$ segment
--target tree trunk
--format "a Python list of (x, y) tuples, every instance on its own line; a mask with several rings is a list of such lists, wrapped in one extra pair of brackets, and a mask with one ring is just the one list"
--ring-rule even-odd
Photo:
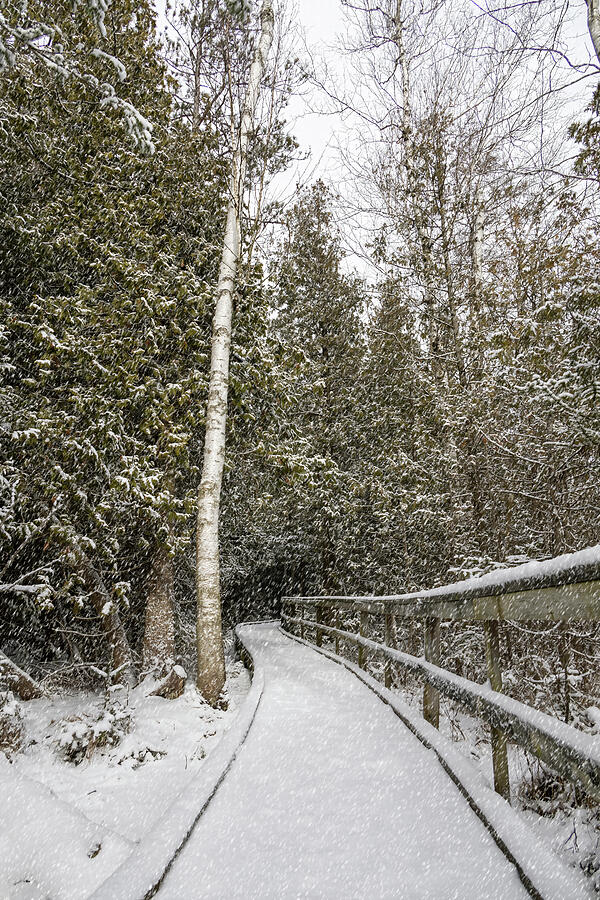
[(588, 22), (589, 31), (598, 61), (600, 62), (600, 0), (587, 0)]
[(132, 654), (126, 634), (118, 612), (99, 573), (87, 555), (82, 550), (75, 550), (75, 557), (78, 564), (95, 611), (100, 620), (101, 627), (106, 637), (110, 647), (112, 680), (117, 683), (126, 684), (132, 687), (135, 682), (135, 677)]
[(25, 672), (9, 659), (5, 654), (0, 652), (0, 685), (5, 683), (8, 688), (22, 700), (26, 700), (35, 699), (44, 696), (44, 689)]
[(187, 675), (184, 669), (179, 665), (175, 665), (150, 694), (148, 696), (159, 696), (165, 699), (176, 699), (183, 694)]
[(147, 593), (143, 650), (143, 666), (145, 672), (153, 671), (160, 677), (164, 676), (174, 661), (175, 653), (174, 600), (172, 559), (166, 546), (160, 545), (155, 551), (147, 584)]
[(218, 528), (225, 446), (229, 366), (234, 288), (240, 253), (241, 207), (246, 170), (247, 147), (267, 56), (273, 39), (274, 17), (270, 0), (264, 0), (261, 12), (261, 36), (251, 65), (238, 142), (233, 157), (226, 227), (216, 294), (217, 298), (213, 324), (211, 365), (207, 407), (202, 475), (198, 492), (196, 552), (197, 630), (198, 672), (196, 686), (210, 705), (217, 705), (225, 683), (225, 672), (221, 616)]
[(416, 233), (416, 246), (411, 239), (411, 250), (416, 268), (422, 265), (424, 295), (428, 337), (428, 348), (431, 370), (436, 381), (440, 381), (439, 351), (436, 321), (436, 294), (434, 284), (435, 264), (433, 258), (433, 242), (423, 220), (423, 215), (417, 200), (419, 192), (411, 112), (411, 88), (409, 64), (404, 43), (404, 24), (402, 14), (402, 0), (396, 0), (394, 40), (397, 48), (401, 76), (402, 98), (402, 112), (400, 138), (404, 150), (403, 161), (406, 177), (406, 200), (411, 221)]

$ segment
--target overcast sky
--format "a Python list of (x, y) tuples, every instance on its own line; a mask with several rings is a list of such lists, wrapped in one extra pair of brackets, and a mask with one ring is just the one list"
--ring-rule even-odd
[[(340, 0), (290, 0), (292, 18), (296, 19), (303, 35), (306, 48), (316, 57), (325, 57), (330, 70), (338, 70), (342, 63), (339, 52), (335, 52), (335, 46), (346, 30), (346, 17)], [(327, 148), (334, 144), (341, 125), (339, 117), (326, 115), (317, 112), (309, 113), (305, 99), (294, 97), (289, 104), (288, 117), (294, 124), (293, 131), (304, 150), (312, 150), (313, 161), (319, 170), (331, 168), (334, 153), (327, 153)], [(586, 24), (586, 0), (566, 0), (568, 8), (570, 54), (579, 61), (592, 55)], [(163, 13), (166, 0), (155, 0), (159, 14), (159, 27), (164, 27), (165, 22)], [(323, 106), (323, 100), (313, 91), (312, 106)], [(329, 163), (319, 165), (318, 161), (324, 152), (328, 158)], [(587, 82), (582, 92), (588, 97)]]
[[(303, 96), (291, 98), (285, 117), (291, 132), (297, 138), (302, 152), (310, 154), (310, 159), (299, 163), (277, 177), (272, 185), (272, 197), (288, 201), (293, 198), (299, 184), (306, 184), (321, 176), (335, 188), (342, 185), (343, 175), (339, 162), (338, 145), (345, 143), (348, 129), (340, 115), (324, 114), (326, 100), (318, 90), (309, 86)], [(343, 74), (344, 59), (335, 46), (342, 40), (347, 27), (346, 11), (342, 8), (341, 0), (287, 0), (292, 4), (291, 13), (298, 26), (297, 53), (304, 60), (309, 53), (316, 60), (326, 60), (330, 74)], [(572, 58), (580, 62), (590, 58), (592, 53), (587, 30), (585, 0), (566, 0), (568, 51)], [(591, 78), (577, 83), (569, 97), (567, 121), (580, 117), (591, 96), (593, 86)], [(356, 228), (355, 222), (347, 234), (351, 257), (357, 258), (352, 251)], [(165, 0), (156, 0), (159, 13), (164, 8)]]
[[(305, 33), (306, 46), (315, 54), (325, 54), (331, 64), (335, 54), (332, 50), (339, 35), (343, 30), (343, 13), (340, 0), (296, 0), (299, 24)], [(317, 113), (308, 114), (305, 102), (292, 102), (290, 110), (298, 115), (295, 132), (302, 146), (311, 148), (315, 160), (320, 157), (334, 138), (334, 132), (339, 123), (336, 119)]]
[[(340, 125), (339, 117), (310, 112), (307, 102), (314, 108), (320, 101), (314, 97), (311, 105), (309, 97), (292, 97), (287, 110), (287, 120), (292, 126), (292, 131), (304, 151), (311, 151), (311, 166), (305, 164), (293, 169), (281, 180), (282, 190), (288, 185), (292, 187), (299, 177), (303, 179), (311, 174), (324, 174), (332, 168), (335, 155), (333, 148)], [(337, 38), (344, 30), (344, 15), (340, 0), (292, 0), (291, 9), (292, 18), (297, 21), (299, 28), (298, 48), (302, 57), (304, 46), (317, 57), (324, 55), (328, 56), (328, 64), (335, 67), (337, 54), (333, 50)], [(164, 15), (165, 0), (155, 0), (159, 15), (159, 30), (163, 29), (166, 23)]]

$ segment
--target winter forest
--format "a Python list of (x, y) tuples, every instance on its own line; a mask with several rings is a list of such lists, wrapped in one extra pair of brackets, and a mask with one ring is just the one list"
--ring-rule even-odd
[[(0, 0), (0, 900), (74, 898), (353, 898), (590, 897), (600, 890), (600, 109), (600, 3), (596, 0), (330, 0), (106, 0)], [(447, 613), (426, 605), (464, 580), (473, 597), (520, 596), (532, 613)], [(315, 651), (345, 658), (362, 681), (385, 683), (386, 708), (352, 673)], [(304, 831), (280, 811), (290, 798), (315, 813)], [(340, 853), (339, 866), (306, 842), (313, 828)], [(503, 696), (489, 718), (469, 694)], [(252, 843), (247, 831), (253, 819), (274, 845)], [(385, 782), (374, 791), (364, 772), (376, 763)], [(397, 606), (356, 606), (360, 597), (393, 601)], [(336, 34), (319, 34), (319, 5)], [(454, 830), (433, 840), (438, 821), (454, 822)], [(327, 783), (332, 812), (316, 804)]]

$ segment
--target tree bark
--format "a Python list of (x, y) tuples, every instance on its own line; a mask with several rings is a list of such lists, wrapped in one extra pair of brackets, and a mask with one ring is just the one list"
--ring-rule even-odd
[(402, 6), (402, 0), (396, 0), (394, 41), (397, 47), (401, 76), (402, 98), (402, 112), (400, 137), (404, 152), (403, 161), (406, 177), (406, 200), (410, 213), (412, 224), (416, 232), (417, 240), (416, 246), (411, 246), (416, 268), (421, 261), (423, 273), (423, 284), (427, 324), (429, 354), (432, 373), (438, 382), (441, 375), (438, 360), (438, 339), (436, 323), (436, 297), (434, 285), (434, 275), (435, 267), (432, 250), (433, 246), (431, 237), (424, 224), (422, 212), (417, 201), (419, 191), (411, 111), (411, 87), (409, 63), (404, 43), (404, 26)]
[(155, 551), (147, 584), (147, 592), (143, 649), (143, 666), (145, 672), (155, 671), (162, 678), (173, 663), (175, 656), (174, 600), (172, 559), (166, 546), (160, 545)]
[(590, 35), (598, 61), (600, 62), (600, 0), (587, 0), (588, 23), (588, 27)]
[(216, 305), (213, 323), (211, 365), (206, 418), (202, 476), (198, 491), (196, 553), (197, 627), (197, 644), (198, 660), (197, 687), (209, 704), (217, 705), (225, 683), (225, 671), (221, 615), (219, 553), (219, 519), (221, 490), (225, 451), (229, 367), (234, 289), (240, 253), (242, 196), (245, 179), (248, 142), (267, 58), (273, 38), (274, 16), (270, 0), (264, 0), (261, 12), (261, 34), (251, 66), (237, 145), (233, 156), (226, 227), (216, 294)]
[(186, 671), (179, 665), (175, 665), (154, 690), (148, 696), (159, 696), (165, 699), (176, 699), (183, 694), (186, 680)]
[(95, 611), (99, 617), (101, 626), (110, 647), (112, 679), (114, 682), (133, 686), (135, 682), (135, 675), (131, 650), (123, 624), (101, 576), (87, 555), (82, 550), (75, 550), (75, 556)]
[(39, 698), (45, 695), (42, 687), (34, 681), (31, 677), (8, 658), (5, 654), (0, 652), (0, 683), (6, 682), (7, 687), (22, 700), (27, 700)]

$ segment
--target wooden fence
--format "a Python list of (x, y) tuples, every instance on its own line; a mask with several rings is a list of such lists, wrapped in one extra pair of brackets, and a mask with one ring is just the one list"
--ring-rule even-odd
[[(503, 620), (556, 622), (600, 621), (600, 564), (595, 561), (580, 561), (586, 554), (576, 554), (554, 561), (515, 569), (431, 591), (387, 597), (284, 597), (282, 608), (282, 623), (303, 638), (314, 635), (314, 643), (321, 647), (324, 634), (335, 639), (335, 651), (339, 654), (340, 640), (358, 647), (358, 665), (365, 670), (370, 656), (384, 659), (384, 677), (386, 688), (391, 686), (392, 665), (417, 675), (424, 683), (423, 714), (428, 722), (439, 728), (440, 694), (448, 697), (490, 726), (495, 790), (510, 800), (507, 741), (518, 744), (596, 799), (600, 801), (600, 740), (527, 705), (502, 694), (502, 674), (499, 647), (499, 622)], [(483, 623), (487, 667), (489, 682), (483, 686), (440, 667), (440, 624), (442, 620)], [(391, 647), (394, 619), (422, 619), (424, 624), (424, 659)], [(368, 635), (373, 616), (384, 626), (384, 643), (371, 640)], [(359, 622), (358, 633), (340, 628), (342, 615), (346, 620), (353, 615)]]

